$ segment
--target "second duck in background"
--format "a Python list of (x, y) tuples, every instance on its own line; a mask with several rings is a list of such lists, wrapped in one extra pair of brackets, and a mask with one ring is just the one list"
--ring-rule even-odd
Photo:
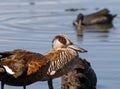
[(73, 23), (73, 24), (76, 28), (77, 30), (77, 34), (81, 36), (82, 34), (83, 36), (82, 31), (82, 25), (85, 26), (96, 25), (100, 25), (111, 24), (114, 18), (114, 17), (118, 16), (116, 15), (117, 14), (113, 15), (109, 13), (110, 11), (109, 10), (105, 8), (106, 9), (103, 9), (97, 12), (87, 15), (83, 15), (82, 13), (78, 14), (76, 19)]

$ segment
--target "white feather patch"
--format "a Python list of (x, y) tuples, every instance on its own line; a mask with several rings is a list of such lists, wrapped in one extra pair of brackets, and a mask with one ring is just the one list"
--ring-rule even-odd
[(53, 47), (53, 48), (57, 49), (61, 47), (62, 45), (57, 39), (55, 42), (54, 40)]
[(7, 73), (11, 74), (12, 75), (16, 73), (12, 71), (8, 66), (4, 66), (5, 69)]
[(55, 71), (53, 71), (49, 74), (52, 75), (53, 75), (57, 72)]

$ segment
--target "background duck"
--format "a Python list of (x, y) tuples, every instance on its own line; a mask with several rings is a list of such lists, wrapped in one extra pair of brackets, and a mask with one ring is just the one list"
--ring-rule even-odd
[(24, 89), (26, 89), (26, 85), (28, 85), (38, 81), (48, 81), (48, 83), (49, 89), (53, 89), (52, 83), (52, 79), (59, 77), (69, 72), (74, 64), (80, 59), (78, 59), (79, 57), (78, 52), (83, 52), (81, 53), (87, 52), (86, 50), (77, 46), (70, 41), (69, 38), (62, 34), (57, 34), (59, 35), (56, 35), (52, 42), (52, 49), (51, 49), (43, 55), (42, 54), (29, 51), (20, 49), (18, 49), (11, 51), (0, 52), (0, 80), (2, 84), (1, 87), (1, 89), (4, 89), (4, 84), (6, 84), (14, 86), (23, 86)]
[(118, 16), (116, 15), (117, 14), (113, 15), (109, 13), (110, 11), (109, 10), (105, 8), (106, 9), (103, 9), (97, 12), (89, 14), (90, 15), (83, 15), (82, 13), (78, 14), (76, 19), (74, 23), (73, 21), (73, 24), (76, 24), (76, 21), (78, 24), (79, 20), (81, 20), (81, 24), (84, 25), (88, 25), (101, 24), (105, 24), (112, 23), (112, 22), (114, 18), (114, 17)]
[(108, 28), (112, 27), (112, 23), (113, 19), (118, 15), (114, 14), (116, 15), (113, 15), (109, 13), (110, 11), (109, 10), (105, 8), (106, 9), (103, 9), (97, 12), (89, 14), (90, 15), (83, 15), (82, 13), (78, 14), (76, 19), (73, 23), (73, 24), (76, 28), (77, 30), (77, 34), (81, 36), (83, 35), (82, 30), (83, 29), (82, 26), (85, 26), (83, 27), (87, 26), (91, 26), (96, 27), (97, 25), (98, 29), (100, 26), (100, 30), (103, 26), (103, 24), (105, 29), (105, 24), (107, 29), (109, 25), (110, 27)]
[(84, 59), (79, 58), (81, 59), (79, 61), (74, 67), (74, 69), (67, 74), (63, 76), (62, 77), (62, 85), (61, 89), (96, 89), (97, 82), (97, 78), (96, 74), (91, 66), (89, 62)]

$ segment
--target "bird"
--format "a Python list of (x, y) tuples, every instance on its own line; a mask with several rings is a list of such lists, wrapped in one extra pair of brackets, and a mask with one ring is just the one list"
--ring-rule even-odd
[(84, 15), (81, 13), (78, 14), (76, 19), (73, 23), (74, 27), (75, 26), (79, 33), (77, 34), (79, 35), (83, 35), (82, 32), (82, 26), (86, 26), (97, 25), (104, 25), (111, 24), (113, 20), (117, 15), (115, 14), (113, 15), (109, 13), (110, 11), (106, 8), (103, 9), (97, 12), (89, 14), (90, 15)]
[(78, 20), (81, 20), (81, 24), (84, 25), (89, 25), (100, 24), (111, 23), (113, 21), (114, 17), (118, 16), (115, 14), (113, 15), (109, 13), (110, 11), (106, 8), (103, 9), (97, 12), (89, 14), (90, 15), (84, 15), (81, 13), (78, 14), (76, 19), (73, 23), (73, 24), (77, 24), (75, 23), (80, 21)]
[(79, 62), (74, 66), (73, 70), (68, 73), (67, 74), (62, 76), (62, 80), (60, 81), (62, 81), (61, 85), (61, 89), (96, 89), (97, 82), (97, 78), (96, 74), (94, 70), (91, 66), (90, 62), (89, 62), (85, 59), (84, 58), (80, 58)]
[(79, 52), (82, 53), (84, 53), (88, 51), (84, 49), (80, 47), (79, 47), (72, 42), (66, 35), (62, 34), (58, 34), (53, 38), (52, 43), (52, 48), (43, 54), (38, 53), (26, 50), (21, 49), (17, 49), (10, 51), (8, 51), (0, 52), (0, 73), (1, 89), (4, 89), (4, 84), (10, 85), (13, 86), (23, 86), (23, 89), (26, 89), (26, 86), (38, 81), (48, 81), (48, 83), (49, 89), (53, 89), (52, 80), (52, 79), (57, 78), (67, 73), (71, 70), (73, 65), (79, 60)]

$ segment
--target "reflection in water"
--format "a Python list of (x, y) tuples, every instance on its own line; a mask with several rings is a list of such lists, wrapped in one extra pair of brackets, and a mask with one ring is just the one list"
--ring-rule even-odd
[(89, 25), (85, 25), (87, 26), (82, 25), (81, 29), (79, 29), (83, 31), (79, 31), (78, 27), (76, 25), (74, 28), (76, 31), (77, 35), (80, 36), (78, 34), (81, 34), (78, 32), (82, 32), (83, 35), (81, 37), (84, 35), (84, 32), (87, 32), (98, 33), (96, 32), (101, 33), (105, 33), (109, 32), (111, 28), (114, 28), (113, 24), (111, 23), (107, 24), (101, 24)]
[(109, 32), (110, 29), (114, 27), (112, 23), (109, 24), (99, 25), (84, 26), (83, 25), (83, 29), (88, 32), (104, 32), (102, 33), (106, 32)]
[[(91, 32), (95, 34), (96, 33), (107, 33), (111, 30), (110, 29), (114, 27), (112, 23), (108, 24), (100, 25), (92, 25), (86, 26), (82, 26), (83, 34), (84, 37), (84, 33), (91, 33)], [(78, 37), (83, 38), (82, 36), (78, 36)], [(77, 30), (75, 26), (75, 28), (77, 34)]]
[(109, 35), (110, 29), (114, 28), (113, 24), (106, 24), (102, 25), (94, 25), (86, 26), (82, 26), (83, 32), (83, 36), (78, 36), (77, 34), (77, 40), (79, 44), (83, 43), (84, 42), (88, 43), (86, 42), (90, 43), (88, 42), (94, 42), (94, 44), (97, 42), (109, 42), (108, 38), (109, 40)]

